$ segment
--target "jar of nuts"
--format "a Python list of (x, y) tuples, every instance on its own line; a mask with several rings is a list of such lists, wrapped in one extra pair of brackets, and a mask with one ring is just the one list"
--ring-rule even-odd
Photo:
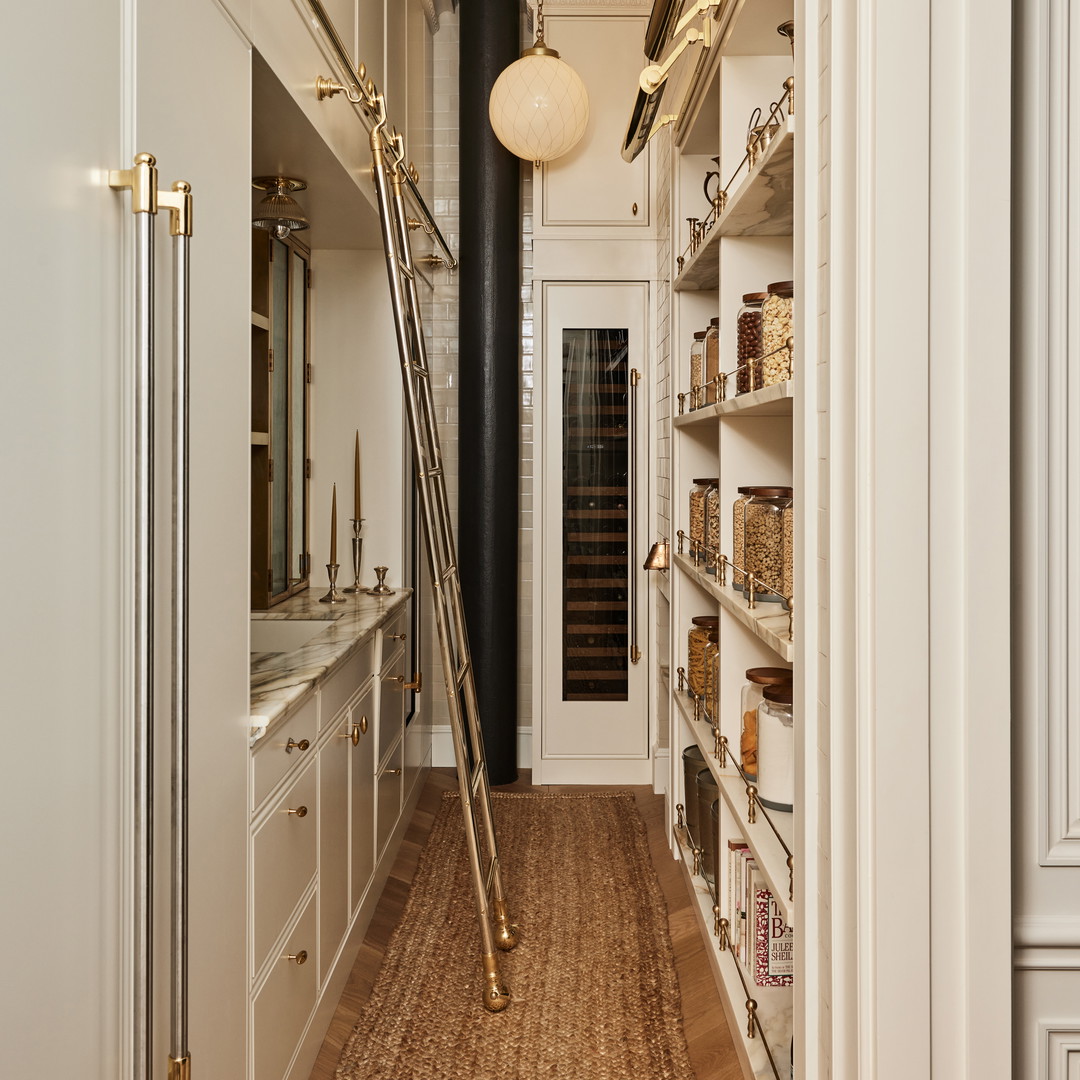
[(704, 342), (704, 379), (705, 387), (701, 404), (715, 404), (719, 399), (718, 394), (717, 377), (720, 371), (719, 356), (719, 317), (711, 318)]
[(705, 558), (705, 497), (710, 487), (718, 483), (717, 478), (699, 478), (693, 480), (694, 487), (690, 490), (689, 501), (689, 556), (697, 562)]
[(699, 408), (703, 403), (703, 394), (702, 385), (704, 381), (704, 340), (706, 336), (706, 331), (699, 331), (694, 333), (690, 351), (690, 379), (689, 406), (691, 410)]
[(737, 317), (737, 352), (738, 366), (736, 376), (736, 388), (738, 394), (747, 393), (763, 386), (761, 364), (758, 360), (763, 353), (762, 324), (762, 306), (769, 294), (761, 292), (743, 294), (743, 302)]
[(793, 300), (794, 284), (791, 280), (772, 283), (768, 287), (768, 295), (762, 306), (762, 385), (768, 386), (791, 378), (791, 355), (786, 343), (793, 335)]
[(720, 498), (718, 481), (707, 490), (705, 500), (705, 564), (706, 572), (711, 575), (716, 575), (720, 551)]
[(705, 650), (711, 634), (718, 633), (719, 618), (715, 616), (698, 616), (691, 619), (692, 624), (688, 633), (687, 678), (689, 692), (693, 696), (702, 697), (705, 693)]
[(749, 499), (750, 486), (738, 487), (739, 495), (733, 504), (732, 513), (732, 560), (734, 564), (731, 581), (732, 586), (735, 590), (740, 592), (744, 591), (744, 575), (741, 569), (736, 569), (745, 566), (745, 546), (744, 541), (745, 533), (744, 508)]
[[(747, 573), (754, 575), (754, 595), (757, 602), (783, 603), (785, 577), (790, 578), (790, 568), (784, 567), (788, 557), (785, 552), (784, 521), (783, 512), (792, 503), (792, 489), (788, 487), (752, 487), (749, 491), (749, 499), (744, 506), (744, 566)], [(745, 581), (745, 591), (749, 593), (750, 583)]]
[[(789, 684), (792, 680), (792, 670), (776, 667), (756, 667), (745, 670), (746, 681), (741, 692), (741, 730), (739, 734), (739, 744), (741, 765), (745, 778), (750, 782), (757, 782), (757, 710), (762, 698), (764, 686)], [(729, 734), (729, 745), (733, 744)]]
[[(793, 571), (795, 538), (794, 533), (794, 508), (793, 503), (784, 508), (783, 514), (784, 558), (784, 573), (782, 590), (786, 596), (792, 597), (794, 593)], [(785, 607), (791, 606), (785, 602)]]

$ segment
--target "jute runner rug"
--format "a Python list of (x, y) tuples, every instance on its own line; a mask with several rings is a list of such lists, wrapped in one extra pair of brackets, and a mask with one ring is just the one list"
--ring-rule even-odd
[(500, 955), (502, 972), (514, 998), (505, 1013), (489, 1014), (482, 1006), (479, 945), (458, 796), (445, 793), (403, 912), (368, 1001), (343, 1052), (337, 1080), (694, 1080), (681, 1024), (681, 1007), (663, 896), (650, 861), (645, 827), (630, 791), (579, 794), (497, 793), (493, 796), (505, 882), (512, 916), (522, 929), (516, 950)]

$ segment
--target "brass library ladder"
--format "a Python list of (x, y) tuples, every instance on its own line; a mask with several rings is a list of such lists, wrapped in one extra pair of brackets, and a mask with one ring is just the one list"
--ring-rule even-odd
[(500, 1012), (508, 1006), (511, 994), (500, 978), (497, 950), (510, 950), (517, 944), (517, 929), (509, 920), (501, 873), (486, 764), (454, 542), (409, 234), (410, 224), (402, 192), (413, 180), (406, 170), (403, 138), (388, 129), (382, 96), (375, 93), (367, 103), (375, 121), (371, 134), (373, 165), (407, 411), (416, 471), (416, 489), (420, 504), (454, 747), (465, 831), (482, 940), (484, 977), (483, 1002), (487, 1009)]

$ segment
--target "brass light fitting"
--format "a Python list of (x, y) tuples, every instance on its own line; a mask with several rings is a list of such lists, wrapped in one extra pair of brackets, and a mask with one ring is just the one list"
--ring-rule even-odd
[(642, 568), (646, 570), (667, 570), (669, 566), (669, 541), (664, 538), (653, 543)]
[(257, 228), (265, 229), (278, 239), (283, 239), (294, 231), (304, 230), (310, 227), (310, 222), (291, 193), (307, 189), (306, 181), (299, 179), (280, 176), (263, 176), (252, 179), (252, 186), (267, 193), (260, 201), (253, 216), (252, 225)]

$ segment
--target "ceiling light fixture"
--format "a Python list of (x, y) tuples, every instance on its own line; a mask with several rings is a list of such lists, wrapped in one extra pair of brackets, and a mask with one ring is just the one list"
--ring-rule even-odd
[(303, 180), (279, 176), (254, 177), (252, 185), (255, 189), (267, 192), (256, 208), (252, 223), (254, 227), (267, 230), (278, 239), (285, 239), (291, 232), (309, 229), (310, 223), (298, 203), (291, 196), (290, 192), (305, 190), (308, 185)]
[(565, 154), (577, 144), (585, 132), (589, 115), (588, 95), (581, 77), (544, 40), (543, 0), (538, 1), (535, 44), (522, 52), (521, 57), (502, 72), (493, 86), (489, 100), (489, 116), (492, 127), (500, 142), (516, 156), (533, 161), (536, 166)]

